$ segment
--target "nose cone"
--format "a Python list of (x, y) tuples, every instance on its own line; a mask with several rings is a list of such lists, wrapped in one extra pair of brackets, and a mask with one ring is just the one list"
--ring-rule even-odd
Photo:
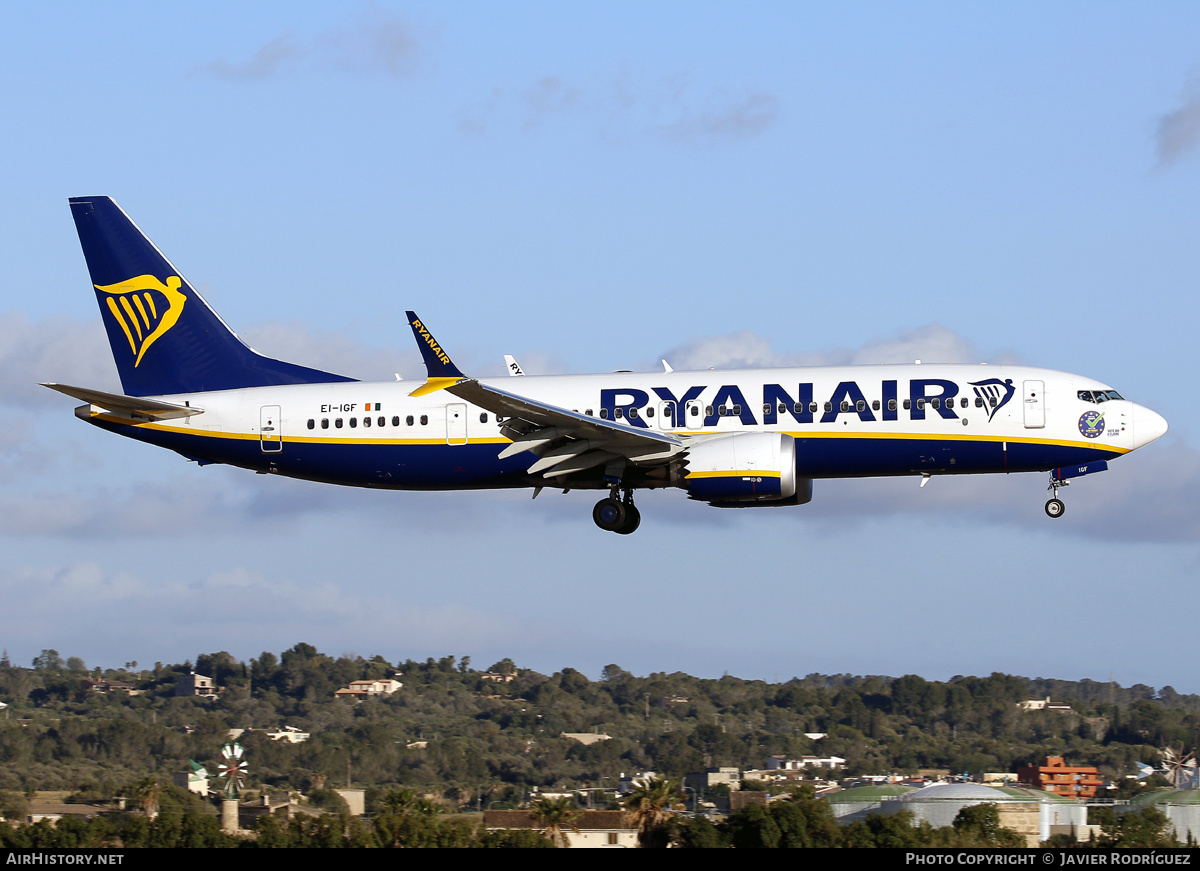
[(1163, 436), (1168, 431), (1168, 424), (1162, 416), (1145, 407), (1135, 404), (1133, 412), (1133, 442), (1134, 448), (1139, 448)]

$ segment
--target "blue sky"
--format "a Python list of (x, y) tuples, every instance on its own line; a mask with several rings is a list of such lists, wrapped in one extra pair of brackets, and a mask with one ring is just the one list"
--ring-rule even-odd
[[(181, 660), (224, 648), (242, 659), (307, 640), (324, 650), (401, 659), (457, 654), (484, 665), (506, 656), (546, 672), (570, 665), (594, 676), (610, 661), (632, 670), (785, 679), (815, 671), (946, 677), (995, 671), (1200, 689), (1194, 666), (1200, 456), (1192, 391), (1200, 266), (1200, 8), (1193, 4), (847, 4), (265, 3), (174, 8), (153, 4), (5, 5), (0, 44), (0, 108), (5, 119), (0, 304), (0, 643), (21, 663), (48, 646), (95, 664)], [(402, 311), (415, 308), (468, 372), (496, 375), (510, 352), (532, 373), (683, 367), (897, 360), (1014, 361), (1095, 376), (1168, 418), (1168, 437), (1065, 491), (1067, 515), (1047, 520), (1042, 477), (818, 482), (812, 504), (791, 510), (713, 511), (672, 493), (647, 496), (636, 536), (606, 536), (590, 523), (591, 495), (361, 493), (195, 465), (82, 425), (38, 380), (118, 387), (65, 200), (94, 193), (114, 196), (236, 330), (261, 352), (363, 378), (421, 375)]]

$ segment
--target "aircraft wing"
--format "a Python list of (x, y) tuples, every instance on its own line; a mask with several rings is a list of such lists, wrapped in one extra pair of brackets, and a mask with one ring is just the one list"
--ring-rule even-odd
[(547, 478), (560, 478), (601, 465), (621, 470), (625, 463), (651, 463), (664, 460), (684, 450), (683, 441), (672, 435), (595, 418), (490, 386), (463, 375), (413, 312), (408, 312), (408, 318), (426, 362), (428, 377), (426, 384), (414, 390), (412, 395), (424, 395), (440, 388), (470, 403), (505, 418), (503, 433), (513, 441), (500, 452), (501, 459), (527, 450), (539, 458), (528, 469), (530, 474), (540, 473)]
[(182, 418), (202, 413), (204, 409), (193, 406), (187, 406), (139, 397), (134, 397), (58, 383), (41, 383), (41, 385), (123, 417), (142, 420), (162, 420)]

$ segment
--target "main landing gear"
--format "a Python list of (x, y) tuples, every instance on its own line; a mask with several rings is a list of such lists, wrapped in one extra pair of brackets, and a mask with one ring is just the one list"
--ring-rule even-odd
[(1045, 511), (1048, 516), (1052, 518), (1057, 518), (1062, 516), (1065, 511), (1065, 505), (1058, 497), (1058, 488), (1068, 486), (1068, 482), (1057, 478), (1052, 471), (1050, 478), (1048, 491), (1052, 491), (1052, 498), (1047, 501), (1045, 505)]
[(610, 496), (599, 501), (593, 509), (593, 518), (596, 525), (602, 529), (624, 535), (632, 534), (640, 526), (641, 516), (639, 510), (634, 506), (632, 489), (625, 489), (623, 500), (619, 498), (619, 489), (613, 486)]

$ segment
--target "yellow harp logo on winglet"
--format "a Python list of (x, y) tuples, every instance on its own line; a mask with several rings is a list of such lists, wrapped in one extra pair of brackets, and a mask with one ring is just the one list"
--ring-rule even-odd
[(177, 276), (168, 277), (165, 284), (154, 276), (146, 274), (107, 286), (94, 285), (97, 290), (109, 295), (106, 299), (107, 306), (129, 342), (137, 367), (148, 348), (177, 323), (187, 297), (179, 290), (181, 279)]

